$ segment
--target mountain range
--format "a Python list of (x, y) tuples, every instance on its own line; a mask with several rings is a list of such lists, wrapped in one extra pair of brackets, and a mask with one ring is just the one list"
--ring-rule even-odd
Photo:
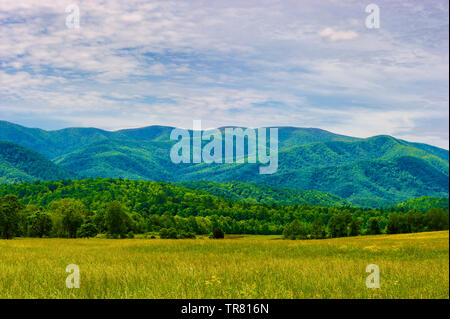
[[(284, 189), (283, 194), (290, 194), (295, 197), (307, 198), (307, 191), (317, 191), (314, 196), (318, 194), (328, 194), (332, 200), (342, 204), (350, 203), (363, 207), (386, 206), (417, 197), (426, 196), (448, 197), (449, 183), (449, 151), (426, 144), (408, 142), (385, 135), (372, 137), (364, 139), (335, 134), (324, 130), (312, 128), (278, 127), (279, 165), (277, 173), (270, 175), (259, 175), (259, 164), (205, 164), (173, 164), (170, 159), (170, 150), (175, 142), (170, 140), (171, 127), (159, 126), (122, 130), (112, 132), (94, 128), (70, 128), (53, 131), (25, 127), (0, 120), (0, 183), (10, 183), (26, 181), (92, 177), (122, 178), (187, 183), (186, 186), (203, 190), (212, 184), (194, 182), (207, 181), (219, 183), (242, 182), (277, 188), (274, 192), (265, 189), (264, 194), (268, 192), (275, 198), (280, 189)], [(215, 184), (209, 190), (217, 192), (230, 186), (222, 187)], [(229, 198), (239, 199), (236, 194), (227, 194)]]

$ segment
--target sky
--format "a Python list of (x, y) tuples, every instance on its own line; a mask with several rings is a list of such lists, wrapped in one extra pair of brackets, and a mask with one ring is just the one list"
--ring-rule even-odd
[[(31, 127), (58, 129), (66, 127), (95, 127), (111, 130), (157, 125), (164, 125), (191, 128), (194, 120), (201, 120), (204, 127), (239, 126), (257, 127), (268, 126), (315, 127), (350, 136), (365, 137), (386, 134), (411, 141), (426, 143), (449, 149), (449, 0), (396, 1), (328, 0), (315, 1), (287, 0), (234, 0), (144, 1), (126, 0), (50, 1), (0, 0), (0, 119)], [(371, 1), (379, 7), (380, 28), (368, 28), (365, 22), (368, 14), (365, 10)], [(66, 21), (74, 12), (65, 10), (71, 3), (79, 7), (79, 28), (67, 27)]]

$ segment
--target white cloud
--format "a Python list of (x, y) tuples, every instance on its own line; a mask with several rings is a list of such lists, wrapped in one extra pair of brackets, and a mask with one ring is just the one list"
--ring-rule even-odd
[(337, 31), (332, 28), (329, 28), (329, 27), (322, 30), (318, 33), (320, 37), (321, 37), (329, 41), (335, 41), (350, 40), (354, 39), (358, 37), (357, 33), (353, 31)]

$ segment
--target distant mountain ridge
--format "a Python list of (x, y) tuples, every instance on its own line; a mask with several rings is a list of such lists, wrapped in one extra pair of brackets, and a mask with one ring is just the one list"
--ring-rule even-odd
[[(52, 160), (59, 156), (64, 155), (96, 142), (111, 140), (126, 140), (141, 141), (164, 142), (170, 142), (170, 134), (174, 127), (162, 126), (157, 125), (134, 129), (126, 129), (115, 131), (108, 131), (95, 128), (68, 128), (51, 131), (47, 131), (36, 128), (29, 128), (5, 121), (0, 121), (0, 140), (10, 141), (31, 149), (40, 153)], [(351, 141), (358, 138), (335, 134), (321, 129), (310, 128), (279, 127), (279, 144), (280, 149), (292, 146), (318, 142), (341, 140)]]
[[(259, 164), (175, 164), (170, 161), (170, 149), (175, 142), (169, 139), (172, 127), (158, 126), (121, 130), (112, 132), (94, 128), (71, 128), (54, 131), (28, 128), (0, 120), (0, 140), (10, 141), (37, 152), (52, 160), (57, 165), (82, 177), (99, 177), (124, 178), (174, 182), (207, 180), (215, 182), (228, 182), (235, 181), (295, 189), (299, 191), (313, 190), (337, 195), (338, 197), (361, 206), (383, 206), (390, 205), (416, 197), (427, 196), (448, 197), (449, 179), (449, 152), (431, 145), (409, 142), (385, 135), (363, 139), (335, 134), (324, 130), (311, 128), (279, 127), (279, 164), (278, 173), (271, 175), (259, 175), (258, 170)], [(3, 178), (3, 182), (8, 182), (8, 178)]]
[(29, 182), (37, 180), (57, 180), (77, 177), (74, 173), (68, 171), (56, 165), (46, 158), (38, 153), (11, 142), (0, 141), (0, 183)]

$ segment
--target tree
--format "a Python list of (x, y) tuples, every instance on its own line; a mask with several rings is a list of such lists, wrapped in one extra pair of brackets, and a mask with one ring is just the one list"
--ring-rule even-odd
[(91, 219), (91, 221), (95, 224), (96, 228), (99, 233), (104, 233), (107, 231), (105, 223), (105, 214), (106, 214), (105, 210), (98, 210)]
[(426, 214), (425, 218), (425, 222), (429, 230), (437, 231), (438, 230), (448, 230), (449, 228), (449, 211), (444, 211), (443, 209), (439, 208), (431, 208)]
[(418, 211), (410, 210), (406, 215), (408, 226), (408, 232), (414, 233), (415, 232), (419, 232), (423, 231), (425, 227), (423, 219), (424, 219), (424, 215)]
[(91, 222), (89, 222), (81, 225), (82, 226), (78, 229), (77, 236), (78, 237), (83, 238), (94, 237), (99, 233), (95, 224)]
[(318, 239), (320, 239), (325, 238), (326, 234), (323, 219), (320, 217), (319, 217), (312, 223), (311, 230), (311, 238)]
[(398, 213), (393, 213), (389, 215), (389, 217), (387, 225), (387, 233), (390, 234), (407, 233), (408, 231), (408, 225), (406, 216), (397, 214)]
[(348, 211), (344, 211), (333, 215), (330, 219), (328, 225), (328, 230), (330, 237), (334, 238), (337, 237), (344, 237), (348, 235), (348, 227), (352, 221), (352, 216)]
[(360, 218), (352, 218), (352, 219), (348, 226), (348, 236), (356, 236), (360, 235), (361, 231), (361, 227), (362, 221)]
[(372, 235), (382, 234), (381, 233), (381, 229), (379, 223), (379, 221), (377, 217), (370, 217), (368, 221), (368, 225), (367, 234)]
[(165, 228), (161, 228), (160, 233), (160, 238), (163, 239), (176, 239), (178, 238), (178, 234), (175, 228), (168, 228), (170, 229)]
[(78, 229), (82, 224), (88, 213), (86, 206), (79, 200), (68, 198), (64, 199), (58, 200), (52, 203), (51, 210), (54, 220), (54, 233), (59, 237), (63, 237), (76, 238)]
[(295, 220), (285, 226), (283, 233), (284, 238), (287, 239), (293, 239), (291, 240), (300, 239), (306, 239), (308, 234), (307, 230), (306, 225), (298, 220)]
[(19, 230), (16, 235), (17, 236), (29, 236), (29, 217), (33, 215), (35, 212), (40, 211), (45, 212), (45, 210), (41, 207), (35, 205), (31, 205), (29, 204), (22, 210), (21, 211), (19, 215)]
[(3, 198), (0, 198), (0, 238), (11, 239), (15, 236), (19, 229), (20, 213), (24, 208), (22, 204), (18, 200), (16, 196), (12, 195), (7, 195)]
[(126, 214), (121, 204), (117, 201), (113, 201), (108, 205), (105, 216), (105, 225), (108, 233), (114, 237), (121, 236), (119, 237), (125, 238), (127, 233), (126, 220)]
[(223, 239), (225, 235), (221, 228), (217, 227), (218, 228), (215, 228), (213, 232), (213, 236), (211, 236), (215, 239)]
[(183, 239), (194, 239), (196, 238), (195, 233), (191, 232), (189, 232), (181, 231), (178, 236), (178, 238)]
[(47, 213), (41, 209), (35, 211), (32, 215), (28, 217), (28, 232), (31, 237), (39, 237), (41, 238), (45, 236), (50, 236), (53, 226), (53, 222), (51, 216)]

